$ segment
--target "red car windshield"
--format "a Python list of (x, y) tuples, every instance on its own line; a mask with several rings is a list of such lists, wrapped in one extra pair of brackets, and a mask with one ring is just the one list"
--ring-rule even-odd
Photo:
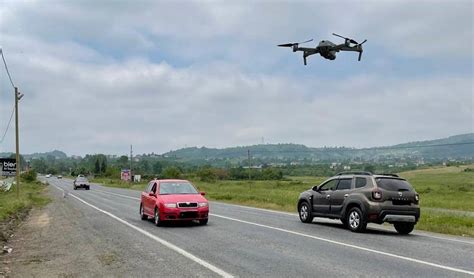
[(161, 182), (160, 185), (159, 194), (161, 195), (176, 194), (198, 194), (197, 190), (194, 187), (194, 186), (187, 182)]

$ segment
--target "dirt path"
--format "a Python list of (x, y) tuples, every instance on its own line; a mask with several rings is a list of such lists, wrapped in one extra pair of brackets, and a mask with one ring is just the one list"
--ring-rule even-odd
[(67, 203), (60, 195), (49, 192), (54, 201), (41, 210), (33, 210), (27, 220), (18, 227), (17, 231), (7, 244), (13, 248), (13, 253), (0, 255), (0, 277), (102, 277), (107, 276), (120, 277), (129, 276), (125, 273), (130, 273), (130, 267), (124, 264), (123, 251), (108, 242), (101, 240), (91, 232), (94, 228), (81, 211)]

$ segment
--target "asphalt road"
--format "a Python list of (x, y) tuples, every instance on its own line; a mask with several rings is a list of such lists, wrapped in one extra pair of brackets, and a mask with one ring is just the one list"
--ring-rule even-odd
[(279, 212), (213, 202), (210, 203), (210, 219), (208, 225), (202, 226), (190, 223), (167, 225), (163, 227), (155, 227), (151, 221), (141, 221), (139, 215), (140, 192), (93, 185), (90, 191), (72, 189), (72, 180), (49, 178), (48, 182), (62, 195), (61, 189), (67, 191), (66, 200), (86, 214), (96, 230), (93, 236), (102, 236), (112, 243), (120, 245), (124, 251), (130, 253), (129, 259), (141, 266), (133, 271), (138, 276), (156, 271), (156, 275), (173, 276), (234, 276), (247, 277), (262, 276), (285, 277), (382, 276), (403, 277), (474, 277), (474, 239), (455, 237), (417, 231), (407, 236), (398, 235), (393, 229), (379, 226), (370, 226), (367, 232), (362, 234), (353, 233), (343, 228), (340, 222), (317, 218), (310, 224), (301, 223), (296, 214)]

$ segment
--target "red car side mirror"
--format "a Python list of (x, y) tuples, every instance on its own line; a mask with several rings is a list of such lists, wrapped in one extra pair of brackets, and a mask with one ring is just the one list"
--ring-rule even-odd
[(206, 194), (206, 193), (202, 191), (199, 193), (203, 196), (207, 195)]
[(149, 192), (149, 196), (157, 197), (156, 196), (156, 194), (152, 192)]

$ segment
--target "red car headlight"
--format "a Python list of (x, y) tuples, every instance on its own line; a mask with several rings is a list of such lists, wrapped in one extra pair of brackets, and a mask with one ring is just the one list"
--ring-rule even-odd
[(177, 204), (175, 203), (166, 203), (163, 205), (167, 208), (176, 208), (177, 206)]
[(208, 202), (199, 202), (198, 205), (198, 207), (208, 207)]

